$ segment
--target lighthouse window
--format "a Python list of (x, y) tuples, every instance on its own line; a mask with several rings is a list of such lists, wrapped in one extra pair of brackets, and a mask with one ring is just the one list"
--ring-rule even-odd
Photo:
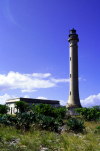
[(71, 92), (70, 90), (70, 94), (71, 96)]
[(70, 60), (71, 62), (71, 58), (70, 56)]
[(71, 79), (71, 75), (70, 73), (70, 77)]

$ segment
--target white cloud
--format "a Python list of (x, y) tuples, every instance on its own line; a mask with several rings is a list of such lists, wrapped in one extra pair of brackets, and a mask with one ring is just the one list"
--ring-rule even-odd
[[(13, 95), (11, 95), (11, 96), (6, 93), (7, 94), (5, 94), (1, 96), (0, 97), (0, 104), (5, 104), (7, 99), (17, 98), (17, 96)], [(29, 98), (29, 95), (25, 95), (24, 98)]]
[[(67, 81), (69, 84), (70, 80), (71, 79), (57, 79), (51, 78), (51, 81), (55, 83), (64, 82), (66, 83)], [(87, 80), (80, 77), (79, 80), (80, 81), (85, 81)]]
[[(100, 93), (97, 95), (91, 95), (85, 99), (84, 100), (80, 100), (82, 107), (88, 107), (86, 108), (94, 106), (100, 106)], [(60, 104), (64, 106), (66, 106), (68, 101), (60, 100)]]
[(97, 106), (98, 105), (99, 107), (100, 103), (100, 93), (97, 95), (92, 95), (88, 97), (84, 100), (81, 100), (81, 105), (84, 107), (88, 107)]
[[(83, 100), (81, 100), (81, 103), (82, 107), (87, 107), (98, 106), (96, 105), (100, 106), (100, 93), (97, 95), (92, 95)], [(0, 97), (0, 104), (5, 104), (6, 100), (12, 98), (16, 98), (16, 96), (15, 95), (11, 95), (11, 96), (6, 93), (5, 95), (1, 96)], [(67, 101), (61, 100), (60, 101), (60, 105), (66, 106), (67, 105)], [(36, 99), (46, 99), (48, 98), (40, 96)], [(29, 98), (29, 96), (27, 95), (25, 95), (24, 98)]]
[(25, 95), (24, 98), (30, 98), (29, 95)]
[(22, 90), (21, 89), (22, 93), (28, 92), (28, 93), (32, 92), (36, 92), (38, 90), (32, 90), (28, 89), (30, 90), (25, 89), (27, 90)]
[(51, 81), (55, 83), (64, 82), (70, 82), (70, 79), (57, 79), (51, 78)]
[(48, 99), (45, 97), (41, 97), (41, 96), (36, 99)]
[(6, 100), (11, 98), (11, 96), (6, 93), (5, 95), (1, 96), (0, 97), (0, 104), (5, 104)]
[(34, 77), (45, 78), (50, 76), (52, 74), (48, 73), (43, 74), (41, 73), (33, 73), (32, 76)]
[(58, 100), (60, 101), (60, 105), (65, 106), (67, 105), (67, 102), (63, 100)]
[(4, 75), (0, 74), (0, 90), (15, 89), (19, 89), (17, 88), (21, 89), (22, 93), (27, 92), (34, 92), (38, 90), (36, 89), (44, 88), (48, 88), (52, 87), (57, 86), (56, 83), (61, 82), (69, 82), (69, 79), (58, 79), (50, 78), (51, 74), (49, 73), (42, 74), (42, 73), (25, 74), (21, 74), (17, 72), (10, 71), (8, 74), (9, 75)]
[(81, 77), (80, 76), (79, 81), (86, 81), (86, 79), (84, 79)]

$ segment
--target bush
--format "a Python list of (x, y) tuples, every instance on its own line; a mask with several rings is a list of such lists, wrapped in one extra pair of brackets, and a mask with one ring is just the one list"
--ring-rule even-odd
[(99, 119), (100, 117), (100, 111), (99, 106), (93, 106), (92, 108), (88, 108), (84, 107), (85, 108), (79, 108), (75, 109), (76, 112), (81, 114), (86, 121), (90, 121), (94, 120), (95, 121)]
[(85, 129), (85, 126), (83, 126), (84, 122), (83, 121), (79, 121), (75, 118), (71, 118), (73, 119), (69, 119), (66, 123), (68, 127), (68, 130), (73, 130), (75, 132), (83, 132), (83, 129)]
[(42, 117), (40, 121), (39, 122), (39, 123), (44, 130), (44, 128), (47, 129), (50, 127), (53, 127), (54, 125), (54, 118), (49, 116), (42, 115)]
[(0, 123), (6, 125), (12, 125), (10, 116), (6, 114), (1, 114), (0, 117)]
[(97, 126), (95, 130), (94, 129), (94, 133), (100, 133), (100, 126)]
[(37, 113), (29, 112), (31, 113), (21, 113), (17, 114), (17, 122), (15, 124), (16, 128), (19, 129), (29, 130), (30, 127), (32, 123), (37, 124), (38, 124), (39, 127), (43, 129), (55, 131), (57, 132), (58, 130), (58, 126), (63, 124), (63, 121), (60, 119), (59, 118), (55, 119), (53, 117), (49, 116), (47, 116)]
[(96, 129), (100, 129), (100, 126), (97, 126)]
[(29, 112), (30, 113), (25, 112), (23, 113), (18, 113), (16, 117), (15, 127), (18, 129), (23, 129), (25, 131), (29, 130), (30, 126), (34, 121), (35, 117), (35, 113)]
[(42, 114), (47, 116), (51, 116), (50, 115), (52, 109), (52, 106), (48, 104), (39, 103), (41, 104), (37, 105), (34, 105), (33, 103), (33, 111), (36, 113)]
[(59, 117), (57, 118), (56, 119), (50, 116), (46, 116), (41, 114), (30, 112), (26, 112), (22, 113), (17, 113), (16, 116), (15, 116), (4, 114), (5, 115), (1, 114), (0, 117), (0, 123), (5, 125), (14, 126), (15, 126), (16, 129), (21, 129), (23, 132), (29, 130), (32, 124), (34, 123), (34, 125), (36, 124), (37, 126), (37, 123), (39, 127), (43, 129), (55, 131), (57, 132), (58, 130), (59, 125), (62, 125), (63, 123), (63, 122)]
[(1, 105), (0, 103), (0, 114), (5, 114), (11, 109), (6, 105)]
[(55, 118), (60, 117), (60, 118), (64, 118), (66, 111), (66, 107), (63, 107), (57, 108), (50, 106), (52, 105), (40, 103), (39, 105), (34, 105), (33, 103), (33, 112), (41, 114), (46, 116), (50, 116)]
[(64, 118), (67, 110), (66, 107), (60, 107), (58, 110), (58, 114), (61, 119)]
[(15, 102), (15, 107), (18, 111), (19, 108), (19, 112), (23, 113), (24, 112), (28, 112), (26, 111), (30, 110), (28, 103), (23, 101), (17, 101), (19, 102)]
[(63, 125), (63, 122), (59, 117), (55, 119), (54, 118), (49, 116), (41, 115), (41, 118), (38, 123), (39, 123), (41, 128), (43, 129), (50, 130), (57, 132), (58, 132), (58, 129), (59, 125)]

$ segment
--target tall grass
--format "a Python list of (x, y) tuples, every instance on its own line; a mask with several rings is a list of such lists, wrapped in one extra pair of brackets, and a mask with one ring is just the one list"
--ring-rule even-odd
[[(100, 133), (94, 133), (94, 131), (96, 128), (96, 126), (100, 125), (100, 120), (99, 122), (95, 122), (91, 121), (92, 122), (84, 122), (84, 124), (86, 128), (86, 132), (82, 133), (84, 134), (80, 133), (76, 134), (72, 132), (68, 132), (66, 131), (60, 134), (57, 133), (44, 130), (41, 130), (36, 127), (31, 127), (30, 131), (24, 132), (17, 130), (13, 127), (6, 126), (2, 125), (0, 127), (0, 150), (11, 151), (11, 150), (18, 151), (23, 151), (27, 150), (32, 151), (39, 151), (43, 148), (48, 148), (49, 151), (59, 150), (60, 151), (99, 151), (100, 149), (100, 144), (99, 146), (100, 140)], [(13, 145), (9, 145), (11, 143), (12, 139), (13, 138), (20, 139), (20, 140), (15, 146)], [(81, 117), (78, 117), (78, 119), (81, 119)], [(5, 143), (6, 141), (6, 145)], [(8, 141), (8, 144), (7, 143)]]

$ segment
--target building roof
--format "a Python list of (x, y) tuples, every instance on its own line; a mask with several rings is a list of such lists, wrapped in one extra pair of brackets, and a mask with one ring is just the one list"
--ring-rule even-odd
[(59, 101), (60, 102), (61, 101), (56, 100), (52, 100), (40, 99), (29, 98), (25, 98), (19, 97), (20, 98), (15, 98), (6, 100), (6, 104), (10, 103), (14, 103), (18, 101), (24, 101), (28, 103), (38, 103), (51, 104), (59, 104), (60, 105)]

